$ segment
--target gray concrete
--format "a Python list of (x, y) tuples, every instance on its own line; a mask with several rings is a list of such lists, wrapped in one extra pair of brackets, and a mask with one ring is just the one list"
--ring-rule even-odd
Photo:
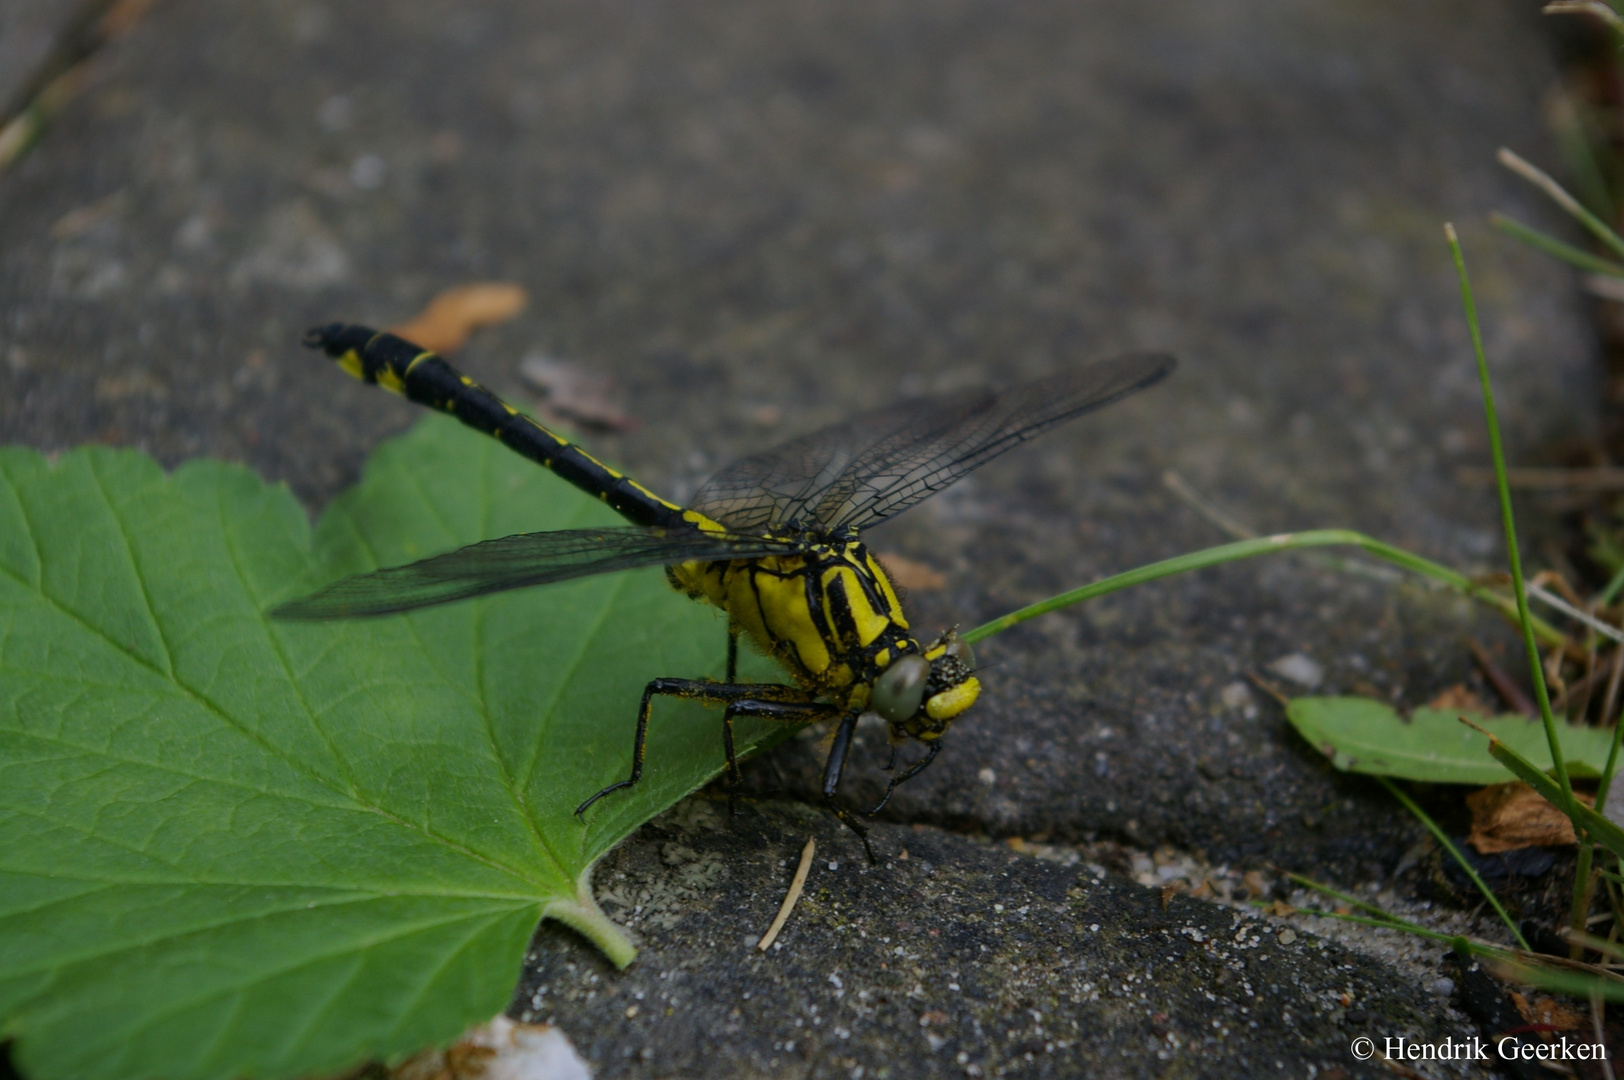
[[(1532, 10), (1520, 4), (1323, 2), (650, 4), (275, 2), (249, 6), (169, 0), (100, 58), (91, 87), (0, 189), (0, 436), (49, 449), (97, 440), (142, 446), (170, 463), (201, 453), (246, 461), (318, 505), (350, 481), (376, 439), (410, 421), (409, 408), (341, 380), (295, 345), (306, 325), (336, 318), (388, 324), (443, 287), (472, 279), (520, 280), (535, 298), (523, 317), (476, 340), (461, 361), (495, 387), (514, 390), (523, 353), (538, 349), (591, 363), (621, 380), (641, 428), (592, 445), (678, 497), (731, 457), (908, 392), (1035, 375), (1064, 362), (1130, 348), (1169, 348), (1184, 362), (1169, 384), (1009, 457), (874, 534), (874, 546), (938, 567), (949, 584), (913, 597), (919, 626), (966, 625), (1110, 572), (1226, 539), (1158, 484), (1169, 467), (1254, 528), (1355, 527), (1464, 569), (1492, 566), (1499, 550), (1492, 499), (1452, 480), (1456, 465), (1482, 463), (1481, 413), (1440, 222), (1459, 221), (1473, 262), (1512, 453), (1594, 427), (1598, 396), (1589, 335), (1568, 273), (1488, 235), (1482, 217), (1492, 207), (1549, 222), (1546, 210), (1491, 161), (1500, 143), (1552, 163), (1537, 104), (1553, 76)], [(1390, 875), (1417, 831), (1377, 788), (1335, 775), (1292, 735), (1274, 704), (1233, 688), (1247, 671), (1298, 650), (1325, 666), (1325, 689), (1375, 693), (1412, 706), (1469, 674), (1462, 635), (1507, 641), (1499, 626), (1453, 599), (1278, 558), (1157, 585), (1017, 629), (984, 645), (988, 693), (931, 770), (898, 795), (891, 816), (965, 833), (1179, 845), (1222, 861), (1269, 860), (1355, 883)], [(809, 793), (820, 760), (808, 738), (752, 767), (756, 783)], [(869, 736), (850, 786), (853, 801), (878, 793), (880, 749)], [(995, 886), (967, 868), (963, 890), (990, 903)], [(755, 1069), (717, 1044), (712, 1072)], [(1151, 1056), (1128, 1054), (1122, 1074), (1156, 1071)]]
[[(929, 828), (880, 827), (878, 839), (899, 856), (876, 868), (840, 856), (839, 826), (806, 807), (766, 805), (724, 824), (725, 805), (695, 799), (653, 823), (600, 864), (597, 888), (609, 911), (628, 922), (645, 951), (624, 975), (565, 931), (544, 925), (511, 1010), (522, 1018), (557, 1023), (602, 1077), (737, 1075), (778, 1077), (1091, 1076), (1305, 1077), (1341, 1068), (1343, 1077), (1392, 1075), (1383, 1064), (1353, 1061), (1347, 1047), (1359, 1035), (1398, 1034), (1428, 1042), (1454, 1031), (1438, 1000), (1416, 983), (1394, 986), (1392, 969), (1252, 912), (1158, 894), (1083, 864), (1059, 866)], [(775, 944), (764, 954), (754, 947), (775, 913), (796, 863), (783, 839), (811, 834), (821, 845), (801, 901)]]

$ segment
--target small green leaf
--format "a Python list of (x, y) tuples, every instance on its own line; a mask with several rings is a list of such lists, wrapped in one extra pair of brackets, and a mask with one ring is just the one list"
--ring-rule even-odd
[[(1300, 697), (1289, 702), (1286, 714), (1301, 735), (1341, 770), (1430, 782), (1466, 784), (1491, 784), (1510, 780), (1506, 768), (1490, 754), (1488, 738), (1459, 722), (1458, 712), (1419, 708), (1406, 720), (1382, 702), (1360, 697)], [(1579, 777), (1599, 777), (1611, 746), (1611, 731), (1563, 724), (1561, 742), (1570, 772)], [(1486, 720), (1473, 715), (1472, 719), (1543, 770), (1552, 766), (1544, 728), (1538, 722), (1514, 715)]]
[[(267, 622), (267, 608), (344, 574), (411, 560), (486, 537), (616, 521), (602, 506), (455, 422), (435, 417), (378, 449), (360, 486), (335, 502), (313, 532), (288, 491), (223, 463), (193, 462), (169, 476), (138, 453), (87, 447), (52, 460), (23, 449), (0, 449), (0, 1037), (16, 1037), (19, 1062), (33, 1078), (294, 1077), (447, 1040), (505, 1006), (537, 918), (555, 916), (585, 933), (623, 965), (634, 953), (590, 897), (590, 865), (637, 826), (719, 773), (723, 761), (717, 714), (682, 702), (656, 706), (643, 783), (600, 802), (580, 824), (572, 807), (607, 783), (626, 777), (639, 691), (657, 675), (721, 675), (727, 633), (721, 616), (674, 593), (655, 569), (527, 590), (392, 618), (319, 624)], [(741, 724), (741, 745), (753, 749), (787, 732)], [(758, 657), (751, 678), (773, 677)]]

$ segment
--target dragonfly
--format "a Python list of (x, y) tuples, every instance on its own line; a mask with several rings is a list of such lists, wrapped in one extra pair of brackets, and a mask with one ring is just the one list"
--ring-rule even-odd
[[(661, 677), (646, 683), (638, 708), (629, 776), (603, 787), (575, 808), (580, 818), (598, 801), (640, 782), (654, 702), (665, 697), (722, 707), (721, 729), (730, 793), (741, 784), (733, 722), (745, 717), (792, 725), (836, 721), (822, 777), (823, 804), (860, 839), (872, 861), (867, 826), (836, 797), (858, 719), (874, 712), (887, 724), (891, 778), (871, 816), (936, 759), (950, 726), (974, 704), (982, 691), (972, 650), (951, 628), (925, 642), (910, 628), (896, 584), (861, 539), (862, 531), (901, 513), (1000, 455), (1062, 423), (1158, 383), (1176, 368), (1173, 356), (1136, 352), (1076, 367), (999, 392), (984, 387), (901, 401), (734, 462), (710, 478), (684, 506), (661, 497), (499, 398), (435, 354), (393, 334), (354, 324), (332, 323), (308, 331), (303, 343), (322, 351), (350, 375), (457, 418), (602, 501), (628, 522), (627, 526), (525, 533), (487, 540), (416, 562), (349, 577), (271, 611), (276, 618), (317, 620), (383, 616), (510, 590), (648, 566), (662, 566), (673, 588), (728, 615), (725, 679)], [(786, 669), (788, 684), (738, 682), (737, 662), (740, 637)], [(924, 754), (898, 771), (898, 747), (922, 743)]]

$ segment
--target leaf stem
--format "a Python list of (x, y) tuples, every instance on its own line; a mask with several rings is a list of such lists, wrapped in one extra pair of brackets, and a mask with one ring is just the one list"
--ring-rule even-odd
[(576, 882), (576, 898), (572, 900), (560, 898), (549, 901), (544, 908), (543, 917), (556, 919), (587, 938), (595, 945), (620, 969), (627, 967), (636, 956), (637, 951), (623, 929), (604, 914), (593, 896), (591, 882), (594, 864), (583, 871)]

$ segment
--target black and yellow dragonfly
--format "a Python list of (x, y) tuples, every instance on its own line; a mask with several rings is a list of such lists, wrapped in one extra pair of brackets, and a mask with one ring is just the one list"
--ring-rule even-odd
[[(1061, 423), (1158, 382), (1174, 369), (1175, 359), (1161, 354), (1130, 354), (1076, 368), (999, 393), (980, 388), (891, 405), (736, 462), (705, 482), (687, 507), (667, 501), (510, 406), (438, 357), (397, 336), (337, 322), (310, 331), (304, 342), (327, 353), (352, 375), (458, 418), (600, 499), (631, 523), (623, 527), (520, 534), (489, 540), (411, 564), (347, 578), (272, 611), (280, 619), (329, 619), (385, 615), (506, 590), (652, 565), (662, 565), (673, 588), (718, 607), (729, 616), (726, 680), (663, 677), (646, 684), (638, 711), (630, 776), (587, 797), (575, 813), (640, 779), (653, 701), (663, 695), (723, 706), (722, 733), (730, 782), (736, 791), (740, 779), (733, 738), (734, 717), (754, 717), (796, 725), (838, 719), (823, 778), (825, 804), (868, 845), (865, 826), (835, 798), (858, 716), (873, 710), (887, 721), (893, 750), (910, 739), (926, 744), (926, 753), (890, 779), (883, 801), (937, 757), (941, 736), (981, 693), (971, 649), (950, 630), (926, 643), (913, 636), (888, 572), (860, 541), (860, 531), (900, 513), (1013, 447)], [(739, 635), (788, 670), (794, 685), (736, 682)]]

